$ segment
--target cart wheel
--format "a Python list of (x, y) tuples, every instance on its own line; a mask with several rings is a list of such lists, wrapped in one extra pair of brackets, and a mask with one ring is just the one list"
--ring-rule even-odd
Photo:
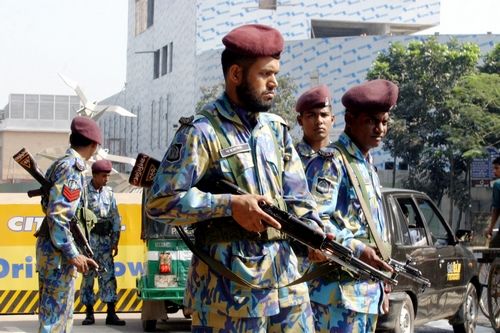
[(488, 294), (487, 290), (488, 284), (488, 276), (491, 264), (489, 263), (484, 262), (479, 264), (479, 283), (481, 284), (482, 288), (481, 297), (479, 300), (479, 306), (481, 310), (485, 317), (489, 319), (488, 304)]
[(488, 300), (489, 318), (493, 328), (496, 333), (500, 333), (500, 258), (496, 258), (491, 265), (488, 280)]
[(155, 332), (156, 330), (156, 326), (157, 320), (143, 320), (142, 322), (143, 330), (146, 332)]

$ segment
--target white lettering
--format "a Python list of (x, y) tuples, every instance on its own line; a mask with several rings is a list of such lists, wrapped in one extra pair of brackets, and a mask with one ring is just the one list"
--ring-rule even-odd
[(9, 219), (7, 223), (8, 227), (11, 231), (18, 232), (33, 232), (37, 230), (41, 225), (44, 218), (39, 216), (25, 216), (27, 217), (20, 216), (16, 216)]

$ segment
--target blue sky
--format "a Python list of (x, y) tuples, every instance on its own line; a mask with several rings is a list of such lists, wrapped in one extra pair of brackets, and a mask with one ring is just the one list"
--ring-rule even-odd
[[(0, 4), (0, 88), (0, 109), (7, 105), (9, 93), (62, 94), (73, 94), (72, 90), (64, 84), (57, 74), (59, 72), (79, 83), (89, 99), (93, 101), (101, 100), (123, 89), (126, 77), (126, 63), (128, 0), (2, 0)], [(500, 20), (497, 15), (500, 11), (500, 0), (441, 0), (441, 26), (424, 31), (432, 35), (437, 30), (442, 34), (476, 34), (490, 32), (500, 34)]]

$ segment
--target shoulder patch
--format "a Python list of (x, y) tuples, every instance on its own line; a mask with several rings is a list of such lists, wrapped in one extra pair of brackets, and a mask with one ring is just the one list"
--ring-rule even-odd
[(175, 162), (179, 160), (181, 156), (181, 152), (183, 145), (180, 143), (175, 143), (170, 146), (167, 153), (166, 160), (170, 162)]
[(179, 119), (179, 123), (182, 125), (189, 125), (193, 122), (194, 118), (193, 114), (192, 116), (188, 117), (182, 117)]
[(76, 181), (72, 179), (69, 179), (65, 185), (64, 183), (62, 190), (62, 194), (64, 197), (68, 202), (72, 202), (80, 198), (81, 189)]

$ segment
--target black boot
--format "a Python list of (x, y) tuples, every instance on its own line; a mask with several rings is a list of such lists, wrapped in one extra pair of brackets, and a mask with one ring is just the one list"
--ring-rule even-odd
[(86, 316), (84, 320), (82, 321), (82, 325), (91, 325), (95, 323), (94, 313), (93, 308), (93, 306), (87, 305), (86, 308)]
[(125, 324), (126, 324), (124, 320), (120, 320), (115, 311), (115, 304), (111, 302), (112, 303), (107, 303), (107, 310), (106, 325), (125, 326)]

